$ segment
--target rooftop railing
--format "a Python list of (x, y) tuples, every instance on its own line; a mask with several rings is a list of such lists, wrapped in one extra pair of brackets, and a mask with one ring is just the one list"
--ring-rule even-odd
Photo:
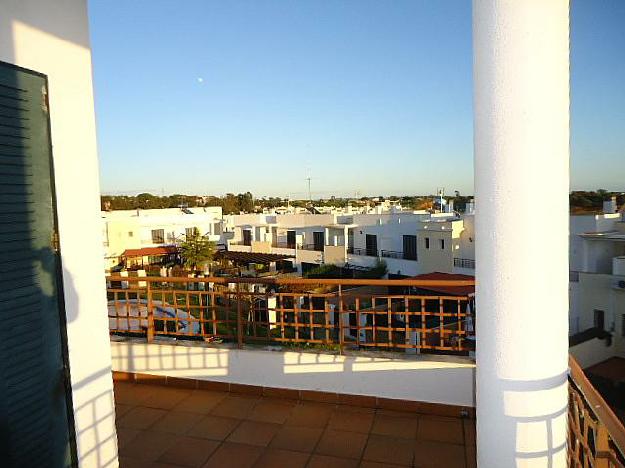
[(347, 252), (349, 254), (362, 256), (366, 256), (377, 257), (378, 255), (378, 250), (376, 249), (359, 248), (353, 247), (349, 246), (351, 247), (348, 247)]
[(145, 336), (149, 342), (156, 336), (168, 336), (183, 339), (232, 342), (240, 346), (249, 343), (313, 346), (341, 351), (345, 349), (374, 349), (391, 351), (466, 354), (473, 349), (473, 319), (469, 318), (473, 305), (471, 297), (408, 294), (410, 288), (441, 285), (458, 286), (474, 284), (469, 281), (381, 280), (275, 278), (234, 278), (108, 277), (108, 319), (111, 333)]
[(569, 361), (569, 398), (568, 421), (568, 466), (576, 468), (588, 467), (625, 468), (625, 428), (621, 422), (588, 379), (579, 365), (571, 355)]
[(416, 261), (417, 259), (416, 252), (411, 253), (409, 252), (393, 251), (385, 250), (381, 250), (381, 257), (386, 258), (402, 259), (407, 260), (412, 260)]

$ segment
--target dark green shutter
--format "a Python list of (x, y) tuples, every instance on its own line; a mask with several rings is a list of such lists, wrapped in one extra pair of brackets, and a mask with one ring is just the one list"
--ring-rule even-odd
[(65, 324), (60, 289), (60, 272), (56, 237), (46, 79), (39, 74), (0, 63), (0, 432), (0, 466), (39, 466), (54, 467), (71, 465), (74, 457), (71, 416), (69, 411), (68, 372), (65, 363)]

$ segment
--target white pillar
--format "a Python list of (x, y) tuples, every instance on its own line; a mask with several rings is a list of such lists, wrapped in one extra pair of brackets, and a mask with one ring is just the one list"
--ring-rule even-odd
[(568, 347), (568, 236), (569, 140), (569, 0), (473, 0), (475, 156), (477, 294), (477, 391), (478, 463), (480, 467), (542, 466), (566, 467), (567, 367)]

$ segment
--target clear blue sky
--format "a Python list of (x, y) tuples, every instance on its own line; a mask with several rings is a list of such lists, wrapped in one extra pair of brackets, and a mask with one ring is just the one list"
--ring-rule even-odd
[[(90, 8), (102, 190), (107, 193), (143, 191), (218, 194), (251, 190), (256, 195), (307, 197), (306, 178), (311, 176), (313, 196), (433, 193), (437, 187), (472, 193), (472, 78), (471, 9), (469, 0), (331, 0), (214, 1), (204, 0), (90, 0)], [(625, 190), (625, 0), (572, 0), (572, 188)]]

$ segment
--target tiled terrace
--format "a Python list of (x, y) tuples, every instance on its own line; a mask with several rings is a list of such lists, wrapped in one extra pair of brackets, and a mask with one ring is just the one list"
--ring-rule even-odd
[(473, 420), (424, 415), (406, 411), (394, 411), (351, 405), (289, 399), (220, 391), (195, 390), (129, 382), (115, 382), (115, 393), (120, 462), (121, 468), (182, 466), (195, 467), (323, 467), (393, 467), (398, 466), (468, 468), (475, 466), (475, 428)]

